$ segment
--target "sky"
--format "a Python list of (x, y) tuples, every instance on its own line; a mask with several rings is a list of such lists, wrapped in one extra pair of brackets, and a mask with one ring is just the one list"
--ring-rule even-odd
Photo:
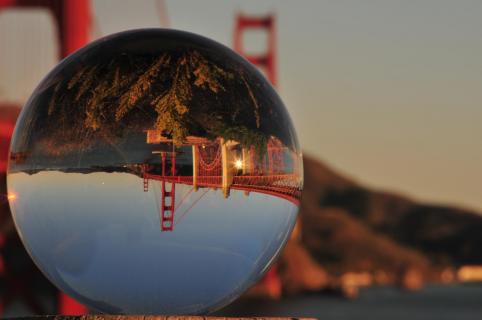
[[(300, 142), (306, 154), (314, 155), (341, 172), (373, 188), (400, 192), (419, 200), (461, 206), (482, 211), (482, 151), (478, 138), (482, 136), (482, 89), (482, 18), (482, 2), (474, 0), (449, 1), (445, 0), (396, 1), (392, 0), (286, 1), (252, 0), (248, 1), (194, 0), (165, 1), (169, 27), (198, 33), (232, 47), (235, 12), (254, 14), (277, 13), (279, 92), (293, 118)], [(24, 102), (37, 82), (55, 63), (55, 45), (51, 44), (54, 34), (47, 14), (2, 12), (0, 20), (0, 99)], [(157, 27), (167, 22), (160, 19), (158, 0), (135, 1), (94, 0), (93, 4), (95, 27), (92, 32), (94, 38), (127, 29), (143, 27)], [(245, 39), (253, 51), (261, 49), (264, 38), (262, 34), (249, 34)]]
[[(143, 192), (143, 180), (134, 174), (97, 172), (88, 174), (44, 171), (36, 174), (15, 173), (8, 176), (9, 190), (19, 195), (11, 204), (14, 217), (24, 243), (36, 262), (54, 283), (82, 302), (87, 303), (84, 297), (88, 297), (92, 305), (105, 312), (139, 314), (153, 313), (192, 314), (229, 302), (256, 281), (280, 249), (280, 245), (286, 241), (296, 220), (297, 206), (284, 199), (254, 192), (246, 196), (243, 191), (233, 190), (226, 200), (220, 190), (204, 189), (189, 193), (191, 186), (176, 184), (176, 198), (186, 198), (182, 205), (178, 201), (173, 232), (160, 231), (159, 208), (160, 182), (149, 180), (149, 192)], [(57, 198), (63, 201), (51, 201)]]

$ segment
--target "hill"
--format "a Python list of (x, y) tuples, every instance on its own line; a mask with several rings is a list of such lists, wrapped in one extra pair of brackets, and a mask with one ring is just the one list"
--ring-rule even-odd
[[(462, 209), (432, 204), (418, 203), (407, 198), (393, 193), (377, 191), (369, 189), (336, 173), (318, 161), (306, 156), (304, 163), (305, 167), (305, 191), (300, 214), (302, 219), (310, 222), (305, 224), (304, 232), (307, 243), (311, 242), (313, 237), (321, 237), (313, 233), (313, 227), (320, 224), (322, 219), (334, 219), (360, 225), (371, 234), (381, 236), (411, 250), (415, 250), (427, 257), (431, 263), (436, 265), (447, 264), (457, 266), (464, 264), (473, 264), (482, 263), (482, 252), (477, 248), (482, 241), (482, 214)], [(357, 234), (352, 230), (344, 230), (353, 234)], [(316, 224), (316, 218), (320, 219)]]
[[(431, 204), (419, 203), (404, 196), (389, 192), (373, 190), (335, 171), (319, 161), (309, 156), (304, 157), (304, 173), (305, 181), (302, 201), (299, 215), (300, 221), (300, 237), (293, 237), (279, 260), (278, 267), (284, 293), (295, 293), (303, 291), (339, 290), (347, 282), (369, 284), (377, 283), (386, 284), (396, 284), (409, 289), (416, 289), (426, 281), (442, 281), (442, 270), (453, 269), (464, 264), (482, 264), (482, 252), (476, 249), (482, 242), (482, 214), (458, 208)], [(253, 291), (275, 296), (264, 281)]]

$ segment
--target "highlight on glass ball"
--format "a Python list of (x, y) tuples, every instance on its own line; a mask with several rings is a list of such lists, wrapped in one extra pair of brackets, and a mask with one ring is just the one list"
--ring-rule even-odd
[(264, 77), (254, 67), (231, 50), (211, 40), (193, 34), (170, 30), (149, 29), (119, 33), (94, 42), (65, 59), (41, 82), (22, 111), (13, 135), (8, 172), (9, 199), (18, 231), (29, 253), (48, 278), (61, 289), (90, 308), (106, 313), (149, 314), (205, 314), (229, 303), (258, 280), (274, 260), (287, 240), (296, 220), (302, 186), (302, 159), (292, 122), (281, 100)]

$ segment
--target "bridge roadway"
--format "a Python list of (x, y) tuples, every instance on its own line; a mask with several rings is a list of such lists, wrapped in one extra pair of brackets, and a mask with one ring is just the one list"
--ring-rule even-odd
[[(233, 181), (229, 188), (231, 189), (264, 194), (275, 196), (286, 200), (298, 206), (300, 204), (301, 192), (297, 176), (293, 174), (276, 174), (278, 175), (258, 176), (233, 176)], [(155, 180), (178, 184), (190, 185), (194, 186), (193, 176), (165, 176), (147, 173), (144, 173), (144, 183), (148, 180)], [(204, 188), (213, 188), (218, 189), (222, 187), (222, 176), (198, 176), (196, 179), (196, 186)]]

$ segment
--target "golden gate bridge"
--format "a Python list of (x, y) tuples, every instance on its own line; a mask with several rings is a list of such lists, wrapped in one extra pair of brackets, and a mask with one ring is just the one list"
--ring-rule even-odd
[[(160, 203), (160, 225), (162, 231), (172, 231), (174, 227), (175, 210), (180, 207), (185, 197), (176, 205), (176, 184), (189, 185), (195, 192), (199, 188), (221, 189), (226, 199), (230, 194), (230, 190), (243, 190), (247, 196), (251, 192), (274, 196), (298, 205), (301, 195), (299, 165), (299, 155), (285, 146), (277, 139), (272, 137), (268, 140), (266, 152), (262, 155), (256, 152), (254, 147), (241, 147), (239, 143), (231, 140), (227, 141), (221, 138), (211, 141), (205, 138), (189, 136), (183, 146), (191, 147), (190, 156), (192, 160), (192, 171), (190, 175), (180, 175), (176, 169), (176, 147), (171, 151), (158, 151), (161, 159), (161, 168), (160, 173), (151, 173), (152, 164), (142, 164), (143, 189), (146, 193), (149, 189), (149, 180), (159, 181), (161, 185)], [(172, 140), (161, 136), (161, 132), (154, 130), (147, 130), (147, 143), (163, 145), (172, 144)]]

